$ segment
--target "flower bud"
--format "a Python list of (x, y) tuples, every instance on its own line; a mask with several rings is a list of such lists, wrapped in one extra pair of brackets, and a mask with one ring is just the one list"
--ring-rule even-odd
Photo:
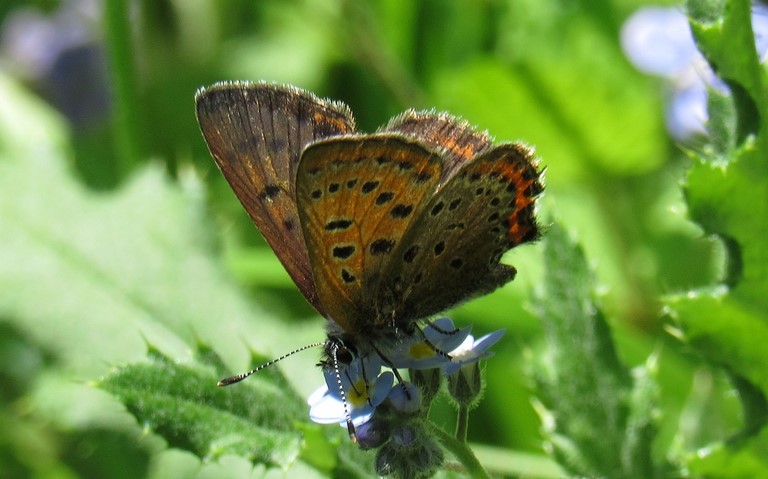
[(356, 427), (357, 441), (360, 448), (366, 450), (380, 447), (383, 444), (390, 438), (387, 421), (379, 420), (375, 417), (362, 425)]
[(431, 477), (444, 462), (444, 454), (436, 441), (419, 422), (412, 421), (401, 425), (393, 431), (390, 441), (380, 448), (376, 458), (376, 470), (379, 475), (390, 475), (396, 479), (425, 479)]
[(430, 369), (409, 369), (409, 376), (411, 381), (418, 387), (421, 392), (421, 401), (424, 407), (428, 408), (440, 390), (443, 374), (442, 370), (438, 368), (432, 368)]
[(453, 400), (461, 407), (472, 409), (476, 405), (480, 398), (484, 387), (481, 371), (477, 362), (467, 364), (463, 365), (455, 372), (448, 376), (448, 390)]

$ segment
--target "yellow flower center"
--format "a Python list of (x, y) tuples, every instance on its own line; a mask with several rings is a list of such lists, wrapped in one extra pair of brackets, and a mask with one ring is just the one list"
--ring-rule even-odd
[(352, 407), (361, 407), (365, 406), (369, 399), (367, 386), (365, 380), (360, 379), (353, 384), (353, 388), (348, 392), (348, 401)]
[(414, 344), (410, 347), (409, 352), (409, 356), (413, 359), (422, 359), (431, 358), (435, 356), (435, 349), (425, 341), (423, 342)]

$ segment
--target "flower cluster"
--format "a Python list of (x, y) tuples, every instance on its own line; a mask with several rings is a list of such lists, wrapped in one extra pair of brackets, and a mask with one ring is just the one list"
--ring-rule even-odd
[[(411, 477), (429, 477), (444, 460), (442, 451), (424, 424), (430, 404), (440, 389), (443, 377), (448, 377), (448, 392), (460, 407), (471, 407), (480, 395), (480, 376), (477, 362), (492, 355), (489, 350), (505, 333), (501, 330), (476, 339), (470, 334), (471, 328), (457, 329), (449, 318), (440, 318), (425, 325), (419, 332), (402, 343), (381, 349), (380, 353), (357, 357), (337, 368), (324, 367), (325, 384), (314, 392), (308, 400), (311, 420), (323, 424), (337, 423), (348, 428), (348, 417), (353, 423), (355, 440), (364, 449), (379, 448), (376, 463), (380, 475), (394, 474)], [(409, 369), (409, 380), (394, 381), (399, 369)], [(392, 371), (384, 370), (384, 362)], [(465, 385), (457, 388), (453, 384)]]

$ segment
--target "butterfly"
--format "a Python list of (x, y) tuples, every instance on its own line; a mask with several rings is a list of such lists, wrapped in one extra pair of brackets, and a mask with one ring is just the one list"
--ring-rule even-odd
[(352, 111), (342, 102), (325, 100), (297, 87), (266, 83), (224, 82), (199, 90), (196, 95), (196, 117), (213, 158), (232, 189), (305, 298), (328, 322), (327, 355), (334, 357), (379, 354), (386, 363), (386, 352), (419, 332), (418, 322), (468, 299), (491, 292), (515, 278), (516, 268), (500, 263), (501, 256), (510, 248), (537, 240), (540, 231), (535, 219), (536, 200), (543, 190), (542, 175), (531, 149), (520, 143), (493, 144), (489, 135), (446, 113), (407, 110), (374, 133), (357, 133)]

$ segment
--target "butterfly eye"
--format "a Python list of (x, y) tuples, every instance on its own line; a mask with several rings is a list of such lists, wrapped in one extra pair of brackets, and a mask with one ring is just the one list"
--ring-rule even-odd
[(348, 366), (353, 362), (357, 355), (356, 351), (353, 346), (349, 346), (343, 342), (343, 340), (337, 337), (327, 339), (325, 347), (326, 356), (329, 358), (335, 358), (338, 364)]
[(352, 350), (348, 349), (345, 345), (341, 345), (337, 352), (337, 358), (340, 364), (348, 365), (351, 364), (354, 359), (355, 359), (355, 355)]

